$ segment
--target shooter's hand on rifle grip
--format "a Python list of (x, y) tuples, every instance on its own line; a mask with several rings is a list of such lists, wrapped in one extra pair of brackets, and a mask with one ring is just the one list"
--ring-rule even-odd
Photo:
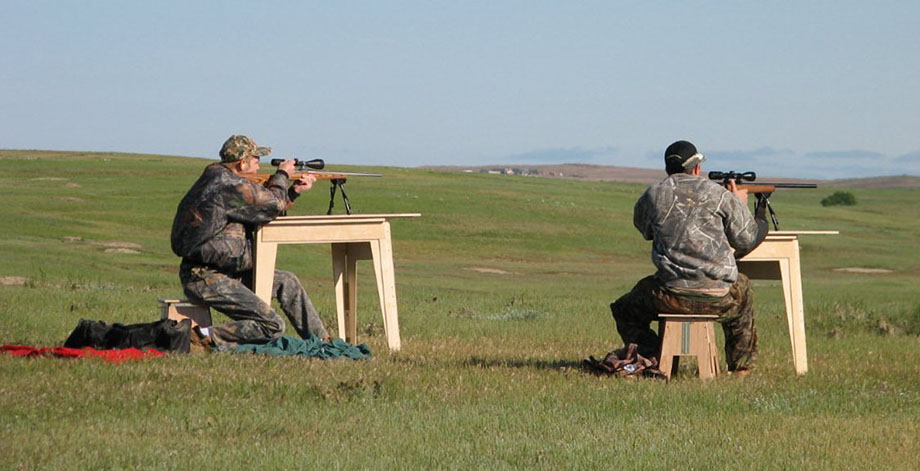
[(746, 205), (748, 201), (748, 193), (747, 189), (739, 189), (735, 181), (733, 180), (729, 180), (728, 185), (728, 190), (744, 204)]
[(286, 172), (288, 176), (294, 175), (295, 171), (295, 162), (292, 158), (288, 160), (285, 160), (278, 165), (278, 169)]
[(316, 180), (315, 176), (311, 174), (301, 174), (298, 180), (294, 181), (293, 190), (299, 194), (310, 189)]

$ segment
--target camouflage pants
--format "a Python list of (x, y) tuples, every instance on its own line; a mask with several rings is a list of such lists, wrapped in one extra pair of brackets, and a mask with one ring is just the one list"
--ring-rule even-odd
[[(234, 321), (210, 327), (210, 336), (217, 346), (232, 346), (245, 343), (265, 343), (281, 336), (285, 329), (285, 322), (274, 309), (255, 294), (244, 282), (251, 277), (251, 271), (238, 277), (225, 274), (210, 268), (191, 265), (183, 263), (180, 268), (180, 278), (185, 294), (188, 298), (205, 304), (230, 317)], [(300, 336), (306, 339), (311, 333), (321, 338), (329, 336), (311, 300), (296, 275), (288, 271), (275, 270), (272, 289), (272, 297), (278, 300), (282, 310)]]
[(632, 290), (615, 301), (610, 306), (618, 332), (626, 345), (633, 343), (638, 345), (639, 354), (645, 356), (657, 356), (659, 345), (658, 335), (650, 329), (651, 322), (657, 320), (658, 313), (684, 313), (717, 314), (725, 335), (725, 352), (729, 371), (752, 368), (757, 356), (757, 335), (754, 321), (753, 294), (748, 277), (740, 273), (738, 279), (725, 297), (712, 300), (679, 295), (667, 290), (652, 275), (639, 281)]

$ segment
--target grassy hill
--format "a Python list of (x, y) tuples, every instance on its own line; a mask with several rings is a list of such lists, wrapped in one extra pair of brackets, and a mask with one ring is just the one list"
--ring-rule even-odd
[[(347, 188), (356, 213), (422, 212), (422, 218), (392, 223), (403, 350), (393, 355), (386, 350), (370, 267), (359, 264), (359, 340), (368, 342), (376, 358), (365, 362), (314, 361), (214, 354), (181, 356), (116, 365), (90, 360), (0, 358), (0, 469), (250, 468), (442, 468), (805, 469), (854, 468), (917, 469), (920, 465), (920, 382), (920, 300), (918, 296), (920, 221), (917, 188), (848, 188), (860, 203), (852, 207), (822, 207), (819, 203), (831, 190), (786, 190), (772, 198), (784, 229), (838, 229), (842, 235), (803, 237), (802, 248), (810, 372), (802, 378), (794, 376), (780, 288), (773, 282), (755, 282), (762, 355), (755, 375), (746, 379), (724, 376), (710, 382), (698, 381), (688, 368), (672, 383), (594, 378), (577, 369), (581, 359), (620, 346), (607, 305), (652, 270), (648, 245), (632, 227), (632, 207), (645, 185), (441, 172), (415, 169), (355, 167), (339, 169), (381, 172), (386, 178), (350, 180)], [(207, 161), (169, 156), (0, 150), (0, 222), (0, 343), (59, 345), (80, 318), (133, 323), (157, 319), (157, 298), (182, 296), (168, 236), (176, 205)], [(326, 246), (282, 246), (278, 266), (298, 273), (330, 327), (335, 326), (330, 254)], [(324, 184), (300, 199), (291, 214), (323, 214), (329, 198)], [(835, 272), (835, 268), (886, 268), (890, 274)]]

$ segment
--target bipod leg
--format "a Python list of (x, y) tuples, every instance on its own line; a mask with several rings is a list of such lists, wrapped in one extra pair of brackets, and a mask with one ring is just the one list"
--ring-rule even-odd
[(328, 208), (327, 215), (331, 215), (333, 210), (334, 204), (334, 199), (337, 187), (338, 188), (337, 179), (330, 180), (331, 185), (330, 190), (330, 199)]
[(347, 180), (343, 178), (338, 179), (331, 179), (330, 181), (331, 185), (330, 190), (330, 201), (329, 206), (327, 211), (327, 215), (331, 215), (334, 207), (334, 201), (337, 188), (341, 190), (346, 212), (346, 214), (351, 214), (351, 208), (350, 203), (344, 189), (344, 185)]
[(352, 211), (348, 197), (345, 191), (344, 186), (346, 182), (346, 179), (336, 179), (338, 183), (342, 196), (346, 212), (348, 215), (352, 214)]
[(772, 222), (774, 226), (774, 230), (779, 231), (778, 222), (778, 218), (777, 220), (776, 214), (770, 203), (769, 198), (769, 194), (757, 194), (758, 199), (764, 204), (769, 212)]

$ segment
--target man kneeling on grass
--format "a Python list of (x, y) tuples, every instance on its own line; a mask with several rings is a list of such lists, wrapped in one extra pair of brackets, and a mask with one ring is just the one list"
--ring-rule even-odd
[[(285, 329), (284, 320), (249, 288), (252, 284), (252, 231), (256, 226), (268, 223), (285, 211), (302, 192), (310, 189), (315, 179), (312, 175), (303, 176), (289, 187), (289, 178), (294, 172), (294, 160), (288, 160), (279, 165), (279, 169), (263, 186), (249, 181), (239, 174), (259, 171), (259, 157), (270, 154), (270, 148), (258, 147), (250, 137), (233, 135), (225, 142), (220, 152), (221, 162), (209, 165), (179, 204), (172, 228), (171, 243), (173, 252), (182, 258), (179, 275), (186, 296), (226, 314), (233, 322), (196, 330), (192, 337), (193, 344), (228, 347), (240, 344), (265, 343), (281, 336)], [(325, 340), (329, 336), (311, 300), (298, 279), (293, 273), (275, 270), (272, 294), (301, 337), (307, 338), (311, 333)]]
[(617, 329), (626, 346), (636, 343), (639, 355), (649, 358), (657, 356), (658, 338), (649, 325), (661, 313), (718, 315), (726, 337), (725, 351), (729, 371), (746, 374), (752, 367), (757, 355), (757, 335), (754, 322), (753, 295), (749, 279), (738, 271), (735, 260), (750, 252), (764, 240), (768, 228), (763, 206), (759, 204), (754, 217), (747, 206), (747, 190), (737, 189), (733, 181), (727, 189), (703, 176), (700, 164), (706, 159), (690, 141), (676, 141), (665, 152), (667, 178), (647, 190), (640, 198), (634, 208), (634, 224), (646, 240), (652, 240), (652, 260), (657, 268), (656, 273), (639, 281), (633, 289), (610, 305)]

